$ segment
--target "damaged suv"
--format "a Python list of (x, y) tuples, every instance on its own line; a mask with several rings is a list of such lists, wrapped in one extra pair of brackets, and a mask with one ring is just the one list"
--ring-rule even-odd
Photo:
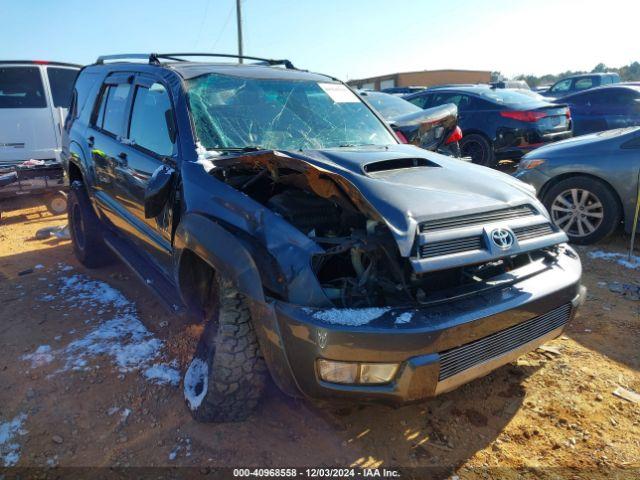
[(174, 313), (202, 323), (202, 334), (184, 380), (185, 399), (195, 419), (206, 421), (243, 420), (261, 397), (268, 373), (285, 393), (312, 398), (403, 403), (436, 395), (483, 375), (561, 333), (585, 296), (579, 259), (528, 185), (501, 173), (401, 143), (386, 123), (346, 85), (331, 77), (295, 69), (290, 62), (244, 57), (253, 64), (186, 62), (187, 54), (106, 56), (82, 70), (76, 82), (71, 110), (65, 125), (64, 165), (72, 187), (69, 197), (69, 221), (74, 253), (86, 267), (98, 267), (119, 256)]

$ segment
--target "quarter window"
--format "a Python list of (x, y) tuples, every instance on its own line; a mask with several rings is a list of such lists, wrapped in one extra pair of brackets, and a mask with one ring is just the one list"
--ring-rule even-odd
[(0, 69), (0, 108), (43, 108), (47, 106), (39, 67), (4, 67)]
[(159, 155), (168, 156), (173, 154), (173, 144), (172, 137), (169, 127), (172, 123), (172, 109), (168, 93), (162, 84), (156, 83), (149, 88), (143, 87), (137, 88), (133, 105), (129, 135), (129, 139), (139, 146)]

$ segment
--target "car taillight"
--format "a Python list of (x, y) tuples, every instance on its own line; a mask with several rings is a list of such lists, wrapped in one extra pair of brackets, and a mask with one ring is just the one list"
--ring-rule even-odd
[(571, 113), (570, 108), (567, 107), (566, 110), (565, 114), (566, 118), (570, 120), (571, 118)]
[(500, 114), (503, 117), (525, 122), (535, 122), (547, 116), (547, 113), (539, 111), (501, 111)]
[(399, 130), (395, 130), (396, 135), (400, 141), (401, 143), (408, 144), (409, 142), (405, 135), (401, 132)]
[(458, 125), (450, 135), (445, 142), (445, 145), (460, 141), (463, 137), (462, 131)]
[(36, 60), (32, 62), (35, 64), (42, 65), (47, 65), (51, 62), (44, 60)]

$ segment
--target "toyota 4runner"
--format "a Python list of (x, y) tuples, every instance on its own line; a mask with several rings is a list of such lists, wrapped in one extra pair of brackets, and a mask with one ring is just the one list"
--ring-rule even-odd
[(402, 403), (437, 395), (487, 373), (561, 333), (584, 298), (580, 261), (563, 232), (553, 225), (532, 188), (510, 176), (401, 143), (377, 113), (342, 82), (328, 76), (295, 69), (290, 62), (244, 57), (253, 63), (209, 63), (184, 60), (193, 53), (105, 56), (80, 71), (65, 128), (63, 163), (72, 186), (69, 201), (69, 222), (75, 256), (87, 267), (103, 266), (115, 254), (137, 273), (173, 313), (203, 323), (203, 332), (183, 382), (186, 401), (195, 419), (206, 421), (242, 420), (254, 409), (262, 393), (268, 373), (285, 393), (313, 398)]

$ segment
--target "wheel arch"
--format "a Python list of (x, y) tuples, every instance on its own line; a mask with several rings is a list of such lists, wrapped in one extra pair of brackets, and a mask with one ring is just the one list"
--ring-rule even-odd
[(544, 203), (544, 199), (550, 189), (562, 181), (573, 178), (586, 178), (600, 182), (607, 188), (614, 197), (622, 218), (622, 222), (624, 223), (625, 217), (624, 213), (625, 213), (624, 207), (621, 199), (617, 191), (608, 181), (597, 175), (583, 172), (567, 172), (553, 177), (549, 180), (540, 188), (539, 195), (540, 200)]
[(201, 262), (209, 266), (213, 272), (219, 273), (232, 282), (238, 291), (252, 300), (261, 303), (265, 302), (265, 297), (259, 272), (254, 260), (251, 255), (234, 235), (214, 221), (198, 214), (190, 214), (181, 220), (174, 237), (174, 249), (175, 281), (182, 299), (188, 306), (193, 307), (195, 299), (189, 288), (194, 286), (194, 282), (201, 281), (203, 275)]

